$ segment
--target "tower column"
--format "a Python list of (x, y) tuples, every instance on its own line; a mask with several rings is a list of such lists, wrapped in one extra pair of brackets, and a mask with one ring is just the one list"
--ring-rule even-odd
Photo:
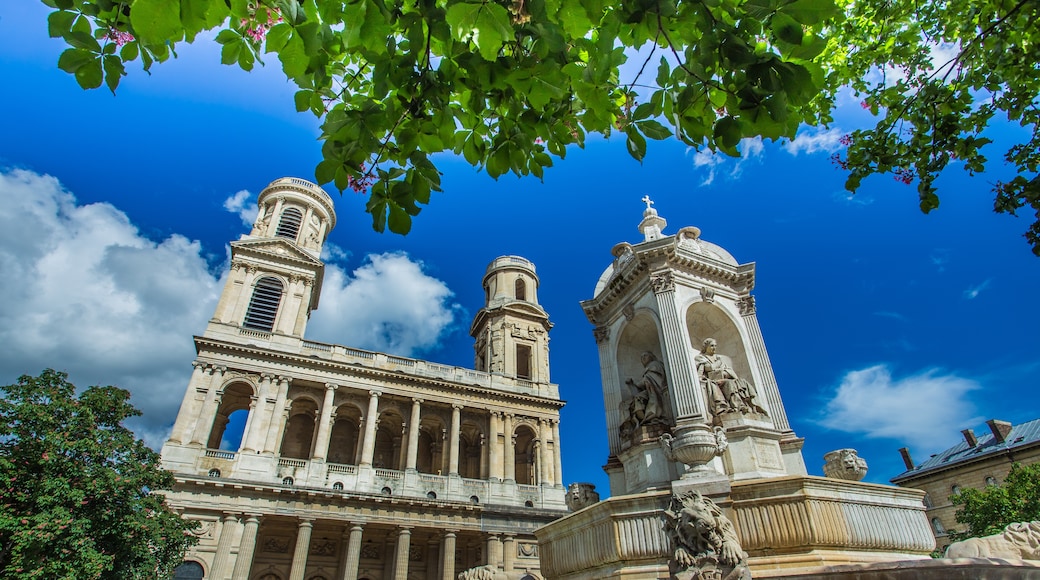
[(493, 410), (490, 414), (489, 427), (490, 434), (489, 438), (488, 453), (489, 470), (488, 478), (494, 480), (501, 480), (503, 477), (502, 460), (499, 441), (501, 430), (501, 413)]
[(245, 269), (246, 273), (243, 279), (240, 296), (236, 302), (232, 316), (228, 322), (235, 324), (241, 324), (245, 317), (246, 311), (252, 295), (252, 288), (257, 276), (258, 269), (256, 265), (250, 264), (246, 264)]
[(459, 461), (460, 414), (462, 406), (453, 403), (452, 408), (450, 438), (449, 461), (449, 475), (458, 475)]
[(284, 377), (272, 378), (274, 387), (277, 391), (276, 400), (274, 407), (271, 411), (270, 425), (264, 447), (264, 454), (272, 454), (279, 453), (285, 421), (287, 394), (291, 381), (291, 379)]
[(306, 568), (313, 525), (312, 520), (307, 518), (301, 518), (298, 527), (298, 533), (295, 547), (289, 576), (289, 580), (303, 580), (305, 575)]
[(405, 466), (406, 470), (416, 470), (420, 419), (420, 409), (423, 399), (413, 398), (412, 401), (411, 415), (409, 420), (407, 450), (406, 464)]
[(270, 409), (270, 403), (273, 375), (266, 373), (262, 373), (258, 386), (258, 395), (257, 400), (251, 408), (250, 415), (245, 432), (243, 450), (262, 452), (266, 447), (265, 429), (270, 430), (271, 418), (274, 409)]
[(190, 442), (199, 411), (198, 390), (202, 388), (206, 377), (204, 364), (198, 361), (194, 361), (192, 375), (187, 388), (184, 399), (178, 413), (172, 430), (170, 440), (180, 444), (186, 444)]
[(235, 515), (229, 514), (225, 514), (221, 521), (221, 530), (218, 538), (218, 542), (211, 569), (210, 578), (217, 580), (224, 580), (227, 574), (226, 571), (234, 536), (234, 530), (238, 521)]
[(486, 541), (486, 564), (495, 567), (501, 567), (502, 562), (500, 557), (502, 549), (502, 544), (498, 534), (488, 534)]
[(504, 432), (504, 452), (505, 460), (504, 469), (504, 479), (507, 481), (515, 481), (515, 437), (513, 433), (513, 414), (507, 413), (503, 415), (505, 427)]
[(312, 455), (312, 459), (324, 461), (327, 457), (328, 453), (332, 414), (332, 409), (334, 402), (334, 396), (337, 389), (338, 385), (331, 383), (325, 383), (326, 390), (320, 414), (315, 447), (314, 451)]
[(551, 430), (548, 419), (539, 419), (539, 436), (541, 440), (541, 465), (539, 483), (543, 485), (552, 485), (552, 473), (551, 473), (553, 461), (549, 444)]
[(346, 551), (346, 561), (343, 573), (342, 580), (357, 580), (359, 568), (363, 533), (363, 524), (356, 523), (349, 526), (349, 536)]
[(310, 309), (310, 296), (311, 292), (310, 288), (313, 286), (314, 282), (311, 278), (303, 277), (300, 281), (301, 289), (300, 287), (301, 297), (293, 330), (294, 335), (302, 338), (304, 333), (309, 316)]
[(456, 539), (457, 535), (455, 530), (449, 530), (444, 534), (441, 551), (441, 580), (455, 580), (455, 571)]
[(744, 296), (737, 301), (739, 309), (747, 328), (750, 341), (750, 346), (759, 370), (763, 384), (759, 390), (765, 397), (770, 415), (776, 429), (780, 431), (790, 431), (791, 429), (780, 395), (777, 383), (765, 348), (761, 330), (757, 318), (754, 296)]
[(372, 466), (375, 444), (375, 439), (376, 425), (378, 418), (378, 399), (382, 392), (374, 390), (370, 392), (370, 397), (365, 425), (365, 433), (362, 453), (361, 466)]
[(553, 443), (554, 471), (554, 482), (557, 487), (563, 487), (562, 470), (562, 458), (560, 440), (559, 420), (553, 420), (552, 422)]
[(220, 402), (220, 387), (226, 367), (221, 366), (217, 367), (211, 367), (206, 371), (209, 375), (209, 386), (206, 398), (198, 417), (191, 443), (203, 446), (207, 445), (210, 433), (215, 419), (217, 408)]
[(516, 549), (514, 539), (514, 534), (509, 533), (503, 534), (502, 549), (503, 550), (502, 565), (504, 571), (509, 572), (514, 570), (515, 564)]
[(255, 451), (255, 445), (252, 440), (256, 437), (255, 431), (259, 423), (257, 416), (260, 398), (259, 396), (250, 397), (250, 403), (245, 426), (243, 431), (244, 435), (241, 442), (240, 449), (241, 452), (251, 452)]
[(690, 343), (685, 326), (680, 319), (675, 292), (675, 282), (670, 270), (651, 274), (651, 285), (655, 295), (662, 322), (664, 341), (664, 363), (668, 371), (668, 389), (672, 394), (674, 416), (677, 421), (681, 420), (685, 423), (705, 423), (707, 419), (704, 395), (699, 388), (690, 356)]
[(411, 528), (407, 527), (401, 527), (398, 532), (394, 569), (393, 580), (408, 580), (408, 574), (410, 547)]
[(238, 554), (232, 574), (232, 579), (248, 578), (251, 567), (257, 539), (257, 535), (260, 519), (258, 515), (247, 514), (241, 540)]

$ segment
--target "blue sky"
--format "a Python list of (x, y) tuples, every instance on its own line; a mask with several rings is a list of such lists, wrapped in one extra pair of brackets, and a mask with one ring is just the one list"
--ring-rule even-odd
[[(496, 182), (452, 156), (440, 157), (444, 192), (434, 196), (407, 237), (372, 232), (364, 196), (334, 193), (338, 216), (321, 307), (313, 314), (307, 337), (473, 367), (469, 324), (483, 301), (481, 278), (487, 264), (498, 255), (517, 254), (534, 261), (541, 279), (539, 298), (555, 324), (550, 343), (551, 374), (568, 403), (562, 413), (564, 480), (593, 482), (605, 496), (607, 447), (596, 345), (578, 301), (589, 298), (616, 242), (637, 242), (644, 194), (669, 222), (666, 234), (692, 224), (742, 262), (756, 262), (758, 317), (792, 426), (806, 440), (804, 454), (810, 474), (822, 474), (822, 455), (833, 449), (854, 446), (869, 463), (868, 481), (884, 482), (903, 470), (896, 450), (905, 444), (918, 461), (959, 441), (958, 431), (996, 417), (1017, 423), (1038, 417), (1040, 259), (1033, 257), (1022, 236), (1028, 220), (993, 214), (990, 183), (1007, 174), (994, 147), (989, 172), (971, 179), (958, 169), (940, 179), (941, 208), (926, 217), (917, 210), (915, 189), (883, 176), (870, 179), (851, 200), (842, 189), (845, 176), (828, 161), (840, 135), (869, 121), (853, 98), (829, 131), (810, 129), (792, 145), (746, 143), (740, 160), (694, 153), (677, 142), (652, 143), (642, 166), (627, 155), (622, 139), (593, 139), (547, 172), (544, 182), (507, 176)], [(203, 330), (221, 287), (229, 241), (248, 231), (242, 217), (266, 183), (283, 176), (312, 177), (320, 152), (316, 119), (294, 111), (292, 93), (276, 62), (248, 73), (221, 65), (214, 48), (181, 46), (179, 59), (154, 67), (150, 76), (133, 67), (115, 97), (104, 90), (85, 92), (55, 66), (62, 44), (46, 37), (46, 6), (19, 1), (0, 14), (0, 105), (0, 272), (0, 381), (50, 366), (69, 371), (76, 384), (113, 383), (131, 390), (144, 415), (134, 426), (149, 442), (161, 444), (185, 389), (194, 353), (190, 336)], [(1018, 129), (1004, 126), (992, 133), (998, 146)]]

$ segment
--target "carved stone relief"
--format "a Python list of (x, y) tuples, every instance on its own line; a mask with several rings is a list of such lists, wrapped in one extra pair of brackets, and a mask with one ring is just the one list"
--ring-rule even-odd
[(700, 290), (702, 300), (708, 303), (714, 303), (715, 291), (708, 287), (702, 287)]
[(739, 310), (741, 316), (747, 316), (755, 314), (756, 310), (755, 297), (750, 295), (739, 298), (737, 302)]
[(652, 289), (655, 294), (670, 292), (675, 290), (675, 282), (672, 273), (667, 271), (661, 273), (652, 275), (650, 280)]
[(380, 559), (380, 552), (378, 546), (371, 543), (367, 543), (362, 545), (360, 554), (362, 559)]
[(334, 556), (336, 553), (337, 544), (329, 539), (322, 538), (322, 539), (312, 542), (310, 549), (310, 554), (314, 556), (325, 557)]
[(824, 455), (825, 465), (824, 463), (823, 470), (826, 477), (831, 478), (855, 481), (860, 481), (865, 477), (867, 470), (867, 462), (858, 455), (855, 449), (847, 448), (829, 452)]
[(597, 344), (601, 344), (609, 340), (611, 332), (610, 327), (597, 327), (593, 329), (594, 338)]
[(669, 507), (665, 512), (666, 528), (671, 544), (673, 555), (669, 563), (672, 574), (682, 580), (751, 580), (751, 574), (747, 564), (748, 554), (743, 551), (733, 525), (723, 514), (721, 509), (711, 499), (704, 497), (697, 491), (690, 491), (682, 494), (673, 495)]
[(262, 552), (273, 553), (287, 553), (290, 543), (290, 539), (286, 537), (268, 537), (263, 541), (262, 548)]
[(626, 320), (631, 321), (634, 317), (634, 307), (630, 304), (624, 306), (621, 313), (625, 316)]

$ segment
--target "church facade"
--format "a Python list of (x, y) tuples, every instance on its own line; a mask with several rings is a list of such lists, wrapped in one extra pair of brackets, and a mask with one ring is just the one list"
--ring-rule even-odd
[[(215, 312), (202, 335), (194, 338), (198, 358), (170, 437), (162, 449), (163, 466), (175, 474), (176, 484), (166, 500), (185, 517), (199, 522), (199, 541), (175, 577), (221, 580), (446, 580), (469, 568), (489, 564), (517, 578), (540, 579), (538, 546), (532, 531), (566, 513), (559, 438), (560, 391), (549, 379), (548, 344), (549, 318), (537, 302), (538, 278), (533, 263), (513, 255), (492, 260), (484, 276), (485, 302), (472, 323), (476, 363), (469, 369), (304, 339), (309, 314), (318, 307), (324, 269), (320, 251), (336, 221), (331, 198), (319, 187), (302, 179), (284, 178), (272, 182), (259, 196), (260, 213), (251, 233), (232, 243), (231, 269)], [(242, 425), (240, 442), (232, 447), (234, 425)]]

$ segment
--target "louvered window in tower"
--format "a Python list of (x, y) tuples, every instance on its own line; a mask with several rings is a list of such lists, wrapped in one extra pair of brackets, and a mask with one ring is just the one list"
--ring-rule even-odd
[(277, 279), (272, 277), (264, 277), (256, 285), (245, 316), (243, 327), (269, 332), (273, 330), (276, 316), (282, 294), (283, 287), (281, 282)]
[(301, 211), (294, 207), (288, 207), (282, 213), (275, 235), (279, 237), (283, 237), (292, 240), (296, 240), (299, 232), (303, 217)]

